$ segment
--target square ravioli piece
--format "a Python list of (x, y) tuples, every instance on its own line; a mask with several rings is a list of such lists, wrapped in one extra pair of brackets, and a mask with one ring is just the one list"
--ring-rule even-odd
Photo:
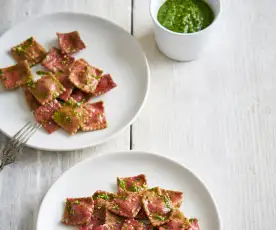
[(88, 197), (84, 198), (67, 198), (62, 221), (64, 224), (69, 225), (75, 226), (76, 225), (85, 225), (89, 224), (92, 216), (94, 205), (93, 207), (93, 202), (92, 197)]
[(104, 129), (107, 127), (107, 121), (105, 116), (104, 107), (104, 102), (102, 101), (94, 103), (87, 103), (83, 104), (83, 108), (88, 111), (86, 119), (86, 121), (82, 124), (81, 129), (84, 131), (92, 131)]
[(0, 69), (0, 77), (5, 88), (8, 89), (13, 89), (21, 86), (33, 79), (30, 68), (27, 61), (22, 61), (15, 65), (5, 68)]
[(101, 70), (98, 69), (89, 65), (84, 59), (80, 59), (76, 61), (72, 67), (71, 72), (69, 76), (70, 81), (78, 88), (87, 93), (93, 93), (96, 89), (99, 82), (99, 79), (101, 74)]
[(106, 212), (106, 204), (114, 199), (115, 195), (115, 194), (99, 190), (93, 194), (94, 208), (93, 216), (101, 220), (105, 220)]
[(68, 133), (72, 135), (76, 133), (81, 126), (85, 121), (85, 117), (87, 117), (87, 111), (83, 108), (77, 103), (71, 99), (70, 99), (66, 102), (65, 102), (63, 106), (55, 112), (53, 116), (53, 120)]
[(74, 32), (64, 33), (57, 33), (58, 38), (58, 42), (62, 52), (69, 54), (75, 53), (85, 48), (87, 48), (86, 47), (85, 43), (81, 40), (80, 35), (78, 31), (72, 31)]
[(112, 212), (120, 216), (126, 217), (129, 218), (133, 218), (137, 215), (140, 210), (142, 206), (141, 201), (141, 195), (137, 193), (121, 193), (123, 194), (118, 194), (113, 200), (107, 204), (107, 209)]
[(65, 92), (60, 95), (59, 96), (60, 99), (64, 101), (67, 101), (70, 97), (72, 93), (74, 88), (75, 88), (73, 84), (71, 82), (68, 77), (69, 77), (69, 75), (65, 73), (58, 73), (57, 72), (56, 77), (62, 85), (63, 85), (66, 90)]
[(30, 66), (33, 66), (41, 62), (45, 57), (47, 52), (46, 51), (43, 47), (43, 46), (38, 43), (35, 39), (34, 37), (31, 37), (29, 38), (18, 45), (15, 45), (17, 46), (11, 48), (11, 53), (15, 60), (18, 62), (25, 60), (27, 60)]
[(148, 217), (148, 218), (153, 226), (159, 226), (169, 222), (171, 216), (173, 212), (173, 209), (171, 201), (168, 195), (168, 194), (163, 191), (158, 187), (147, 190), (143, 193), (142, 201), (143, 207)]
[(44, 67), (53, 72), (56, 73), (56, 72), (69, 73), (71, 67), (74, 61), (74, 57), (72, 57), (68, 55), (61, 52), (62, 51), (54, 47), (52, 47), (47, 54), (45, 58), (41, 63)]
[(52, 117), (55, 111), (62, 107), (61, 106), (59, 102), (55, 99), (54, 100), (47, 104), (41, 106), (37, 109), (35, 111), (35, 117), (38, 122), (43, 126), (46, 131), (50, 134), (57, 130), (60, 127), (53, 121)]
[(171, 217), (170, 221), (163, 225), (158, 228), (160, 230), (199, 230), (199, 228), (191, 228), (192, 226), (191, 222), (186, 218), (180, 210), (176, 209)]
[(162, 189), (161, 190), (162, 193), (167, 193), (172, 203), (173, 208), (180, 208), (181, 204), (182, 204), (183, 194), (183, 193), (179, 191), (175, 191)]
[(65, 88), (62, 85), (56, 78), (53, 74), (49, 73), (48, 74), (43, 76), (38, 80), (35, 82), (31, 81), (27, 83), (28, 88), (29, 90), (39, 102), (39, 103), (43, 105), (51, 101), (56, 98), (60, 95), (65, 92)]
[(98, 96), (104, 94), (108, 92), (114, 88), (118, 86), (117, 85), (113, 80), (110, 74), (106, 74), (108, 75), (103, 75), (100, 79), (96, 89), (93, 94), (94, 96)]
[(147, 183), (146, 176), (143, 174), (141, 174), (136, 176), (130, 177), (122, 177), (124, 178), (117, 177), (117, 185), (118, 193), (125, 192), (138, 192), (143, 191), (147, 189)]

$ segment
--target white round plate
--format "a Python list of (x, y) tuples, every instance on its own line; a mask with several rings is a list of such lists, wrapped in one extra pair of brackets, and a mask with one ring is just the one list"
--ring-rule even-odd
[(149, 187), (159, 186), (166, 189), (183, 191), (184, 195), (183, 203), (180, 209), (189, 217), (197, 217), (199, 220), (200, 230), (220, 230), (220, 219), (214, 202), (203, 183), (191, 172), (183, 166), (167, 158), (148, 153), (135, 151), (129, 151), (106, 154), (92, 158), (78, 164), (62, 175), (52, 186), (44, 198), (39, 211), (37, 222), (36, 230), (61, 230), (72, 229), (60, 223), (63, 214), (64, 202), (67, 197), (84, 197), (91, 196), (97, 190), (103, 190), (116, 192), (116, 176), (122, 177), (131, 176), (144, 173), (147, 177)]
[[(92, 132), (80, 132), (73, 136), (69, 136), (61, 129), (49, 136), (42, 128), (28, 141), (28, 146), (39, 149), (63, 151), (79, 149), (84, 148), (102, 143), (110, 139), (132, 123), (141, 109), (145, 101), (149, 87), (149, 70), (146, 58), (138, 43), (128, 32), (108, 21), (92, 15), (77, 13), (66, 13), (55, 13), (29, 19), (19, 24), (7, 31), (4, 35), (0, 37), (0, 58), (1, 68), (14, 64), (15, 62), (9, 54), (9, 49), (32, 35), (48, 50), (54, 46), (58, 47), (56, 32), (68, 32), (77, 30), (88, 47), (75, 55), (78, 58), (82, 57), (92, 64), (104, 70), (105, 73), (110, 73), (113, 77), (118, 87), (104, 95), (92, 100), (93, 101), (103, 100), (105, 103), (106, 114), (108, 122), (108, 128), (104, 130)], [(11, 137), (29, 120), (32, 115), (25, 101), (22, 91), (20, 89), (7, 92), (0, 92), (0, 102), (1, 106), (0, 121), (0, 130), (7, 135)], [(34, 67), (33, 73), (40, 68)]]

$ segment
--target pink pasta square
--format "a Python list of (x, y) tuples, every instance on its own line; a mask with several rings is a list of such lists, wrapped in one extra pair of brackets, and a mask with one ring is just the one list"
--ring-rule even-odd
[(87, 116), (84, 123), (82, 124), (81, 129), (84, 131), (93, 131), (97, 130), (104, 129), (107, 127), (107, 121), (105, 115), (104, 106), (104, 102), (102, 101), (98, 101), (100, 102), (92, 103), (87, 103), (83, 104), (83, 108), (87, 110), (88, 111)]
[(140, 210), (142, 206), (141, 201), (141, 196), (137, 193), (126, 193), (124, 194), (120, 194), (115, 197), (112, 201), (107, 204), (107, 206), (108, 210), (120, 216), (126, 217), (129, 218), (133, 218), (137, 215)]
[(33, 79), (30, 68), (27, 61), (26, 60), (24, 61), (18, 63), (18, 64), (5, 68), (0, 69), (0, 77), (5, 88), (8, 89), (12, 89), (17, 88), (25, 84), (29, 81)]
[(43, 105), (36, 109), (34, 115), (35, 113), (36, 120), (43, 126), (46, 131), (50, 134), (57, 130), (60, 127), (53, 121), (52, 117), (55, 111), (62, 107), (61, 106), (59, 102), (55, 99), (54, 100), (47, 104)]
[(38, 43), (35, 39), (34, 37), (31, 37), (29, 38), (18, 45), (15, 46), (11, 48), (11, 53), (15, 60), (18, 62), (25, 60), (27, 60), (30, 66), (36, 65), (37, 64), (41, 62), (45, 57), (47, 52), (46, 51), (43, 47), (43, 46)]
[(129, 177), (121, 177), (123, 178), (117, 177), (117, 185), (118, 193), (125, 192), (139, 192), (143, 191), (147, 189), (147, 180), (145, 175), (144, 174), (140, 174), (140, 175)]
[(153, 226), (159, 226), (169, 222), (172, 215), (173, 211), (172, 203), (167, 193), (163, 190), (162, 190), (158, 187), (150, 189), (144, 192), (142, 199), (143, 207), (148, 217), (148, 218)]
[(96, 69), (96, 68), (89, 65), (85, 60), (81, 59), (80, 59), (76, 61), (75, 62), (71, 70), (71, 72), (69, 76), (70, 81), (78, 88), (87, 93), (93, 93), (96, 89), (99, 82), (99, 78), (101, 74), (100, 70)]
[(88, 225), (91, 220), (92, 215), (94, 206), (93, 205), (93, 201), (91, 197), (86, 197), (84, 198), (67, 198), (63, 217), (62, 222), (67, 225), (74, 225), (72, 226), (79, 225)]
[(85, 119), (87, 116), (87, 111), (76, 103), (76, 102), (71, 99), (69, 99), (60, 109), (55, 112), (53, 116), (53, 120), (68, 133), (72, 135), (76, 133), (81, 126), (85, 121)]
[(117, 85), (113, 80), (110, 74), (106, 74), (108, 75), (103, 75), (100, 79), (95, 91), (93, 93), (94, 96), (98, 96), (104, 94), (108, 92), (114, 88), (118, 86)]
[(79, 32), (75, 31), (67, 33), (57, 33), (58, 38), (58, 42), (62, 52), (69, 54), (75, 53), (85, 48), (87, 48), (86, 47), (85, 43), (81, 40)]
[(39, 102), (39, 103), (43, 105), (53, 100), (66, 91), (66, 90), (53, 74), (49, 73), (47, 74), (49, 75), (45, 75), (35, 82), (32, 81), (27, 84), (29, 90)]
[(68, 55), (61, 52), (62, 51), (54, 47), (52, 47), (47, 54), (45, 58), (41, 63), (44, 67), (53, 72), (56, 72), (69, 73), (71, 67), (74, 61), (74, 57), (72, 57)]

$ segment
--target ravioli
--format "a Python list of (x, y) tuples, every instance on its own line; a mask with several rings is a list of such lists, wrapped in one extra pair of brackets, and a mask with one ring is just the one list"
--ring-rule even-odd
[(83, 108), (88, 112), (85, 120), (81, 126), (81, 129), (84, 131), (92, 131), (104, 129), (107, 127), (107, 122), (104, 109), (104, 105), (103, 101), (99, 101), (101, 102), (91, 103), (87, 103), (83, 104)]
[(66, 90), (53, 74), (49, 73), (46, 74), (48, 75), (45, 75), (38, 80), (36, 81), (29, 81), (27, 84), (29, 90), (39, 102), (39, 103), (43, 105), (53, 100), (66, 91)]
[(21, 62), (22, 61), (27, 60), (30, 66), (33, 66), (41, 62), (45, 57), (47, 52), (46, 51), (41, 44), (38, 43), (34, 37), (31, 37), (29, 38), (18, 45), (15, 46), (11, 48), (11, 54), (17, 62)]
[(159, 226), (164, 224), (170, 221), (170, 218), (173, 212), (172, 202), (171, 201), (167, 193), (162, 190), (158, 187), (156, 187), (146, 191), (143, 195), (142, 201), (143, 205), (143, 207), (148, 217), (148, 218), (153, 226)]
[(138, 192), (143, 191), (147, 189), (147, 182), (146, 177), (144, 174), (140, 174), (140, 175), (129, 177), (124, 177), (122, 178), (118, 177), (117, 180), (117, 189), (119, 193), (122, 192)]
[(109, 202), (107, 205), (108, 210), (118, 215), (129, 218), (133, 218), (137, 215), (140, 210), (142, 206), (141, 200), (141, 196), (137, 193), (124, 193), (126, 194), (120, 193), (122, 194), (118, 194), (113, 200), (114, 201)]
[(74, 57), (72, 57), (68, 55), (61, 52), (62, 51), (54, 47), (52, 47), (47, 54), (45, 58), (42, 62), (41, 64), (46, 68), (51, 71), (55, 73), (58, 72), (66, 73), (69, 74), (71, 68), (74, 62)]
[(89, 224), (92, 216), (93, 210), (93, 201), (91, 197), (87, 197), (85, 198), (67, 198), (62, 221), (64, 224), (71, 225), (85, 225)]
[(83, 59), (78, 59), (80, 60), (75, 61), (74, 66), (73, 64), (71, 72), (69, 76), (69, 80), (78, 88), (87, 93), (93, 93), (96, 89), (99, 82), (100, 75), (100, 71), (95, 68), (91, 66)]
[(67, 33), (56, 33), (58, 37), (58, 42), (61, 49), (63, 53), (70, 54), (75, 53), (85, 48), (87, 48), (86, 47), (85, 43), (81, 40), (79, 32), (75, 31)]
[(3, 85), (6, 89), (14, 89), (24, 85), (25, 84), (33, 79), (29, 65), (27, 61), (25, 60), (26, 61), (22, 61), (15, 65), (5, 68), (0, 69), (0, 77), (2, 81)]
[(87, 111), (76, 103), (76, 102), (71, 99), (69, 99), (64, 105), (53, 114), (53, 120), (69, 134), (72, 135), (76, 133), (81, 126), (85, 121), (85, 117), (87, 117)]

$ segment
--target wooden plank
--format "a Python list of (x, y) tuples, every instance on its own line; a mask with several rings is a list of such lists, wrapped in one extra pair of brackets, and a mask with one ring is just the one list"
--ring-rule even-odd
[[(1, 200), (0, 205), (0, 229), (21, 230), (28, 230), (35, 229), (34, 225), (41, 200), (53, 182), (66, 170), (78, 162), (86, 158), (102, 152), (125, 150), (129, 150), (129, 128), (116, 138), (96, 148), (92, 148), (81, 151), (58, 153), (60, 152), (47, 152), (26, 148), (22, 152), (18, 157), (16, 163), (6, 167), (4, 171), (0, 173), (0, 196)], [(32, 0), (21, 1), (17, 0), (2, 0), (0, 4), (0, 34), (13, 25), (32, 15), (40, 15), (38, 14), (60, 11), (70, 11), (85, 12), (97, 15), (111, 20), (130, 32), (131, 19), (131, 1), (91, 0), (57, 0), (46, 0), (42, 1)], [(7, 138), (0, 134), (0, 149), (2, 149), (7, 140)]]
[(207, 52), (197, 61), (186, 63), (180, 63), (169, 60), (160, 53), (155, 45), (151, 20), (148, 9), (150, 0), (134, 0), (134, 35), (141, 43), (149, 60), (151, 71), (151, 85), (150, 94), (146, 106), (141, 115), (133, 126), (133, 149), (155, 151), (181, 162), (194, 171), (206, 184), (217, 202), (223, 222), (222, 229), (253, 230), (263, 229), (274, 230), (276, 223), (276, 175), (275, 171), (276, 159), (275, 155), (276, 111), (276, 73), (275, 69), (276, 57), (276, 35), (274, 23), (276, 19), (275, 9), (276, 2), (272, 0), (254, 1), (227, 0), (223, 1), (223, 12), (214, 32)]

